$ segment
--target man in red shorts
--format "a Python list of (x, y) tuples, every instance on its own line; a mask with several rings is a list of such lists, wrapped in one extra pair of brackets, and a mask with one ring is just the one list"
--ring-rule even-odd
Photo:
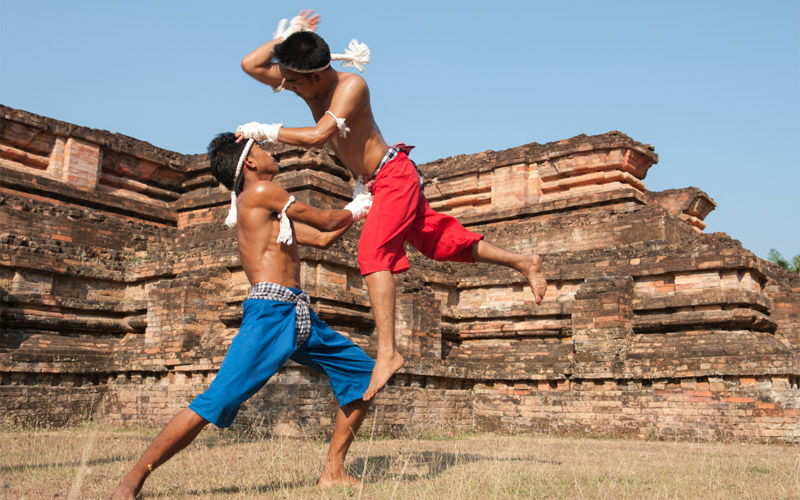
[(378, 347), (376, 363), (364, 400), (370, 400), (403, 364), (404, 360), (395, 348), (395, 287), (393, 275), (410, 269), (402, 242), (407, 241), (429, 258), (442, 261), (485, 262), (507, 266), (517, 270), (527, 277), (537, 305), (541, 301), (548, 287), (541, 269), (542, 259), (537, 254), (523, 255), (508, 251), (484, 241), (481, 235), (468, 231), (453, 217), (433, 211), (422, 193), (422, 175), (408, 156), (411, 147), (400, 143), (390, 148), (383, 137), (372, 113), (368, 88), (364, 79), (357, 74), (337, 71), (330, 66), (331, 60), (343, 60), (361, 70), (368, 61), (369, 49), (353, 40), (346, 54), (331, 54), (327, 43), (314, 32), (319, 22), (319, 15), (312, 15), (312, 11), (303, 11), (288, 23), (282, 21), (273, 40), (257, 48), (242, 60), (242, 68), (251, 76), (277, 90), (290, 90), (303, 99), (309, 107), (316, 123), (313, 127), (286, 128), (279, 124), (250, 123), (240, 126), (237, 132), (241, 138), (276, 142), (309, 148), (329, 145), (357, 179), (356, 193), (369, 189), (373, 196), (373, 203), (362, 230), (358, 252), (360, 270), (366, 281), (378, 333)]

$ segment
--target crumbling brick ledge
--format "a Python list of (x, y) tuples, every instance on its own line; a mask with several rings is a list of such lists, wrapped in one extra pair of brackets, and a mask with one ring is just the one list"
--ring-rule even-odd
[[(433, 430), (479, 430), (628, 436), (632, 437), (800, 443), (800, 278), (760, 259), (723, 233), (704, 234), (704, 219), (716, 204), (698, 187), (652, 193), (643, 185), (648, 169), (659, 161), (652, 148), (617, 131), (541, 145), (534, 143), (503, 151), (458, 156), (421, 165), (428, 181), (424, 192), (435, 209), (456, 215), (465, 225), (507, 248), (544, 255), (549, 288), (545, 302), (538, 308), (520, 275), (483, 265), (433, 263), (411, 251), (412, 271), (398, 277), (397, 331), (400, 347), (409, 362), (379, 397), (366, 425), (386, 434)], [(234, 235), (222, 225), (229, 197), (212, 179), (205, 155), (180, 155), (122, 135), (85, 128), (0, 105), (0, 419), (9, 424), (63, 426), (85, 419), (128, 425), (165, 422), (210, 383), (239, 324), (248, 284), (238, 261)], [(301, 248), (302, 282), (321, 317), (374, 355), (376, 340), (367, 294), (356, 265), (357, 226), (329, 251)], [(330, 429), (336, 402), (322, 377), (303, 367), (290, 363), (241, 411), (236, 424), (283, 435), (318, 435)], [(277, 180), (300, 200), (322, 207), (342, 207), (351, 193), (351, 176), (330, 151), (278, 146), (273, 150), (282, 167)]]

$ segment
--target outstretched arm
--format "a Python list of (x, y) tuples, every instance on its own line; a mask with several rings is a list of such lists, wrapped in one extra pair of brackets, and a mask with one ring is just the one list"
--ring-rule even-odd
[(286, 213), (291, 220), (304, 223), (318, 230), (325, 232), (334, 231), (349, 226), (354, 220), (353, 213), (349, 210), (342, 209), (322, 210), (316, 208), (299, 201), (295, 201), (289, 208)]
[(294, 223), (295, 233), (297, 244), (310, 246), (325, 249), (329, 248), (352, 226), (349, 224), (336, 230), (327, 232), (320, 231), (308, 225), (301, 222)]
[[(274, 53), (274, 46), (282, 42), (284, 39), (279, 37), (257, 48), (245, 57), (241, 62), (242, 69), (252, 77), (274, 88), (280, 86), (283, 80), (278, 67), (273, 61)], [(313, 14), (313, 10), (302, 10), (298, 15), (304, 18), (312, 31), (316, 30), (320, 20), (320, 14)]]
[[(365, 81), (357, 75), (353, 75), (344, 81), (340, 81), (335, 91), (328, 110), (313, 127), (284, 128), (279, 124), (266, 125), (253, 122), (240, 126), (237, 130), (237, 142), (246, 139), (265, 140), (308, 148), (319, 148), (336, 135), (343, 135), (331, 113), (346, 122), (350, 120), (369, 103), (369, 91)], [(287, 87), (291, 89), (291, 82), (287, 82)]]
[[(326, 232), (340, 229), (347, 226), (354, 220), (353, 212), (345, 209), (321, 210), (300, 201), (296, 201), (288, 207), (286, 214), (292, 221), (304, 223), (320, 231)], [(275, 213), (280, 213), (288, 201), (290, 196), (288, 192), (276, 184), (266, 181), (262, 181), (255, 186), (253, 194), (246, 200), (248, 205), (264, 207)]]

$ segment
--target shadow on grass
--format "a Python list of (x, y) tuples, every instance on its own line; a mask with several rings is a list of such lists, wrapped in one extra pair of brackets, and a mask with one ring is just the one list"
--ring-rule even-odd
[[(236, 495), (244, 493), (265, 494), (297, 488), (310, 486), (316, 484), (316, 480), (312, 481), (301, 481), (287, 482), (275, 481), (271, 483), (252, 487), (227, 486), (201, 490), (192, 490), (185, 492), (186, 495), (191, 496), (210, 495), (216, 497), (222, 495)], [(143, 499), (152, 498), (174, 498), (175, 492), (151, 493), (142, 492), (137, 498)]]
[[(6, 465), (0, 465), (0, 474), (6, 473), (76, 467), (80, 466), (80, 460), (79, 458), (74, 461), (47, 463)], [(242, 443), (255, 442), (257, 438), (248, 436), (244, 439), (239, 438), (239, 435), (234, 437), (222, 435), (211, 435), (195, 441), (197, 444), (209, 448), (232, 446)], [(86, 465), (91, 467), (94, 466), (107, 465), (119, 462), (131, 462), (138, 459), (142, 453), (130, 453), (128, 454), (116, 454), (110, 457), (87, 460)], [(146, 442), (151, 442), (155, 437), (147, 436), (143, 436), (134, 438)]]
[[(447, 452), (431, 451), (425, 451), (408, 455), (377, 456), (359, 458), (347, 467), (349, 474), (360, 479), (363, 473), (363, 482), (368, 483), (386, 480), (412, 481), (422, 479), (431, 479), (453, 467), (482, 461), (493, 462), (533, 462), (554, 465), (561, 465), (560, 462), (538, 459), (534, 457), (523, 457), (500, 459), (470, 454), (456, 454)], [(420, 471), (419, 473), (398, 472), (391, 472), (398, 469), (405, 471), (410, 469)]]
[[(0, 473), (22, 472), (36, 470), (43, 470), (61, 468), (76, 468), (80, 466), (80, 460), (56, 463), (36, 464), (20, 464), (8, 466), (0, 466)], [(108, 458), (89, 460), (85, 463), (88, 466), (106, 465), (118, 462), (129, 462), (139, 457), (135, 454), (128, 455), (118, 455)]]
[[(396, 480), (408, 482), (423, 479), (431, 479), (455, 466), (483, 461), (490, 462), (533, 462), (560, 466), (562, 462), (543, 460), (533, 457), (519, 457), (500, 459), (470, 454), (458, 454), (434, 451), (424, 451), (407, 455), (389, 455), (359, 458), (347, 466), (348, 473), (360, 480), (363, 474), (363, 483), (374, 483), (386, 480)], [(223, 486), (209, 489), (188, 491), (184, 494), (191, 496), (212, 496), (237, 495), (244, 493), (267, 494), (316, 485), (316, 478), (307, 480), (287, 482), (277, 481), (255, 487)], [(143, 493), (140, 498), (172, 498), (175, 492), (164, 492), (162, 493)], [(422, 470), (421, 474), (408, 472), (392, 473), (392, 469), (409, 470)]]

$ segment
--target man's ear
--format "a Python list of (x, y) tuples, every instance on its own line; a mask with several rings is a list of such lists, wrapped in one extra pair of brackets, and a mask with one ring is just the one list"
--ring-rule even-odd
[(254, 161), (250, 155), (248, 153), (248, 156), (244, 158), (243, 165), (245, 167), (251, 169), (251, 170), (255, 168), (255, 164)]

